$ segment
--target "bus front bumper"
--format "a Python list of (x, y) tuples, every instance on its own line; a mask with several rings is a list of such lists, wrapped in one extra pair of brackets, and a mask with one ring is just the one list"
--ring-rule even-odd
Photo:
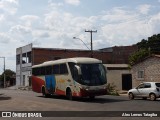
[(107, 95), (107, 89), (104, 89), (92, 90), (81, 89), (81, 92), (80, 90), (81, 97), (94, 96)]

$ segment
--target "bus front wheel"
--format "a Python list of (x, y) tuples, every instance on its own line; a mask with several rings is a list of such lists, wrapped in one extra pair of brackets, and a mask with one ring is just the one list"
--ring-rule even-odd
[(95, 96), (89, 96), (90, 101), (91, 100), (94, 100), (95, 98)]
[(72, 93), (69, 87), (68, 89), (67, 87), (66, 94), (67, 99), (72, 100)]

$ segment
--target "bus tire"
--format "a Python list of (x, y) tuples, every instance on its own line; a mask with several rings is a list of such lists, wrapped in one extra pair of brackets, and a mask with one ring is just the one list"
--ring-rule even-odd
[(72, 94), (72, 92), (70, 88), (67, 88), (66, 92), (66, 96), (68, 100), (72, 100), (73, 99)]
[(50, 97), (50, 94), (47, 94), (45, 90), (45, 87), (42, 87), (42, 95), (47, 98)]
[(95, 96), (89, 96), (90, 101), (91, 100), (94, 100), (95, 98)]

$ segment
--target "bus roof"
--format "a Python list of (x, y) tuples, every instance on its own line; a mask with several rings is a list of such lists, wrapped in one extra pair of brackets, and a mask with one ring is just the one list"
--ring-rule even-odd
[(94, 63), (102, 63), (102, 61), (94, 58), (80, 57), (76, 57), (74, 58), (60, 59), (59, 60), (49, 61), (45, 62), (41, 64), (32, 66), (32, 68), (40, 67), (52, 65), (56, 64), (60, 64), (69, 62), (80, 63), (89, 63), (87, 64)]

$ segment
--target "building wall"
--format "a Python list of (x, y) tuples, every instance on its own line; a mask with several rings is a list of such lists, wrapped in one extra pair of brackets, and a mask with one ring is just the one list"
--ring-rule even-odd
[(114, 83), (112, 84), (116, 85), (116, 89), (118, 90), (122, 90), (122, 75), (125, 74), (131, 74), (130, 70), (108, 70), (107, 73), (107, 82), (110, 83)]
[(137, 46), (135, 45), (131, 46), (118, 46), (112, 47), (113, 49), (112, 58), (112, 62), (115, 64), (120, 64), (124, 63), (128, 64), (129, 63), (128, 60), (129, 56), (136, 51), (137, 51)]
[[(133, 83), (132, 83), (134, 87), (135, 87), (142, 82), (160, 82), (160, 58), (158, 57), (151, 57), (137, 64), (132, 67), (132, 77)], [(138, 71), (143, 71), (144, 73), (144, 77), (142, 78), (138, 78)]]
[[(122, 90), (122, 88), (125, 89), (121, 86), (124, 86), (122, 85), (124, 81), (124, 77), (121, 76), (127, 75), (131, 75), (131, 72), (128, 66), (128, 64), (104, 64), (105, 68), (106, 66), (107, 74), (107, 83), (113, 84), (112, 83), (116, 86), (116, 90)], [(127, 77), (127, 81), (126, 84), (129, 84), (127, 83), (132, 81), (129, 77), (129, 80)], [(126, 76), (125, 79), (126, 81)]]
[(138, 47), (135, 45), (131, 45), (133, 46), (116, 46), (108, 48), (100, 49), (102, 51), (106, 51), (107, 53), (107, 51), (112, 53), (111, 56), (111, 63), (114, 64), (128, 64), (129, 63), (128, 60), (129, 56), (133, 53), (138, 50)]
[[(33, 48), (32, 51), (32, 56), (33, 62), (32, 60), (33, 65), (39, 64), (45, 62), (45, 61), (56, 60), (58, 58), (65, 58), (80, 57), (91, 57), (91, 52), (87, 50), (73, 50), (57, 49), (51, 49), (37, 48)], [(111, 53), (109, 52), (94, 51), (93, 53), (93, 57), (98, 59), (102, 60), (103, 63), (109, 63), (107, 62), (111, 61)]]

